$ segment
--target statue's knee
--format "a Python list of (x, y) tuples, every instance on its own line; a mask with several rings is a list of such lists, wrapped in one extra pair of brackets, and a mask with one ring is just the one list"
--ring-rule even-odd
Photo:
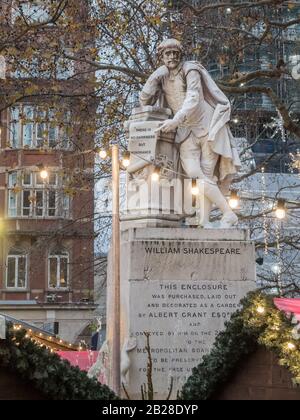
[(203, 176), (200, 170), (195, 168), (196, 169), (188, 168), (190, 169), (186, 169), (185, 171), (187, 175), (190, 179), (202, 179), (203, 177)]

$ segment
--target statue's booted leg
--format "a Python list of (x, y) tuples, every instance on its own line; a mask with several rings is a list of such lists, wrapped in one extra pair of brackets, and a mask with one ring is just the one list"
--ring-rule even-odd
[(201, 216), (200, 217), (202, 221), (201, 225), (207, 228), (213, 227), (209, 220), (210, 211), (213, 203), (220, 209), (223, 214), (221, 221), (220, 228), (227, 228), (231, 227), (237, 223), (238, 219), (237, 217), (230, 207), (226, 199), (221, 192), (215, 181), (208, 177), (213, 177), (214, 169), (218, 159), (218, 156), (206, 147), (201, 150), (200, 142), (199, 144), (196, 139), (191, 136), (181, 145), (180, 152), (181, 164), (188, 177), (192, 179), (198, 179), (202, 181), (202, 186), (203, 194), (206, 198), (203, 202), (202, 209), (200, 209)]
[(220, 224), (219, 228), (230, 228), (238, 222), (238, 218), (232, 210), (227, 201), (215, 181), (215, 169), (219, 159), (219, 155), (214, 152), (211, 147), (211, 144), (208, 140), (208, 136), (207, 136), (198, 140), (201, 146), (201, 159), (200, 163), (201, 169), (205, 177), (204, 180), (204, 194), (209, 201), (216, 204), (223, 214)]
[(238, 223), (238, 218), (232, 210), (229, 205), (226, 199), (221, 192), (219, 188), (216, 184), (211, 183), (204, 180), (204, 193), (206, 197), (220, 209), (223, 214), (219, 227), (224, 229), (229, 228)]

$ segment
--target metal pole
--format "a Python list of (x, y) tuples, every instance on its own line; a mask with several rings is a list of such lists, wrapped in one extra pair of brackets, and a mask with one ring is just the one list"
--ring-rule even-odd
[(120, 395), (121, 388), (120, 379), (120, 229), (119, 206), (119, 180), (120, 176), (119, 161), (119, 147), (115, 143), (112, 147), (112, 211), (113, 209), (112, 218), (112, 270), (113, 292), (113, 317), (112, 352), (112, 383), (113, 389), (117, 395)]

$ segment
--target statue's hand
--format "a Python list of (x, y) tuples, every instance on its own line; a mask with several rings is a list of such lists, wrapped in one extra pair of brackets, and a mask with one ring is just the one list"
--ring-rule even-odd
[(173, 120), (166, 120), (163, 124), (163, 125), (159, 127), (156, 131), (158, 132), (160, 131), (166, 133), (170, 133), (168, 132), (174, 131), (176, 130), (178, 126), (178, 122)]

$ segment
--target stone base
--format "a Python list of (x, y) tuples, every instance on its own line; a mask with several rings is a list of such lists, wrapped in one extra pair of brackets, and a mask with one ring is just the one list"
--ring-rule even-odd
[(135, 216), (137, 215), (128, 215), (121, 217), (121, 229), (122, 231), (134, 228), (149, 228), (147, 227), (156, 228), (167, 228), (171, 227), (176, 228), (182, 226), (182, 221), (180, 216), (175, 215), (171, 215), (163, 216), (165, 215), (158, 216), (144, 215)]
[[(246, 230), (211, 230), (187, 228), (148, 228), (123, 229), (121, 236), (121, 339), (123, 367), (129, 355), (130, 365), (126, 380), (126, 387), (132, 399), (141, 399), (140, 386), (147, 382), (147, 353), (145, 349), (146, 339), (144, 333), (149, 331), (152, 358), (154, 391), (156, 399), (166, 399), (169, 385), (173, 381), (172, 399), (174, 399), (194, 367), (198, 365), (204, 355), (210, 352), (216, 336), (224, 327), (224, 323), (230, 319), (231, 314), (239, 308), (240, 299), (255, 288), (255, 249)], [(108, 340), (111, 340), (113, 326), (109, 322), (113, 309), (109, 305), (111, 291), (108, 287)]]

